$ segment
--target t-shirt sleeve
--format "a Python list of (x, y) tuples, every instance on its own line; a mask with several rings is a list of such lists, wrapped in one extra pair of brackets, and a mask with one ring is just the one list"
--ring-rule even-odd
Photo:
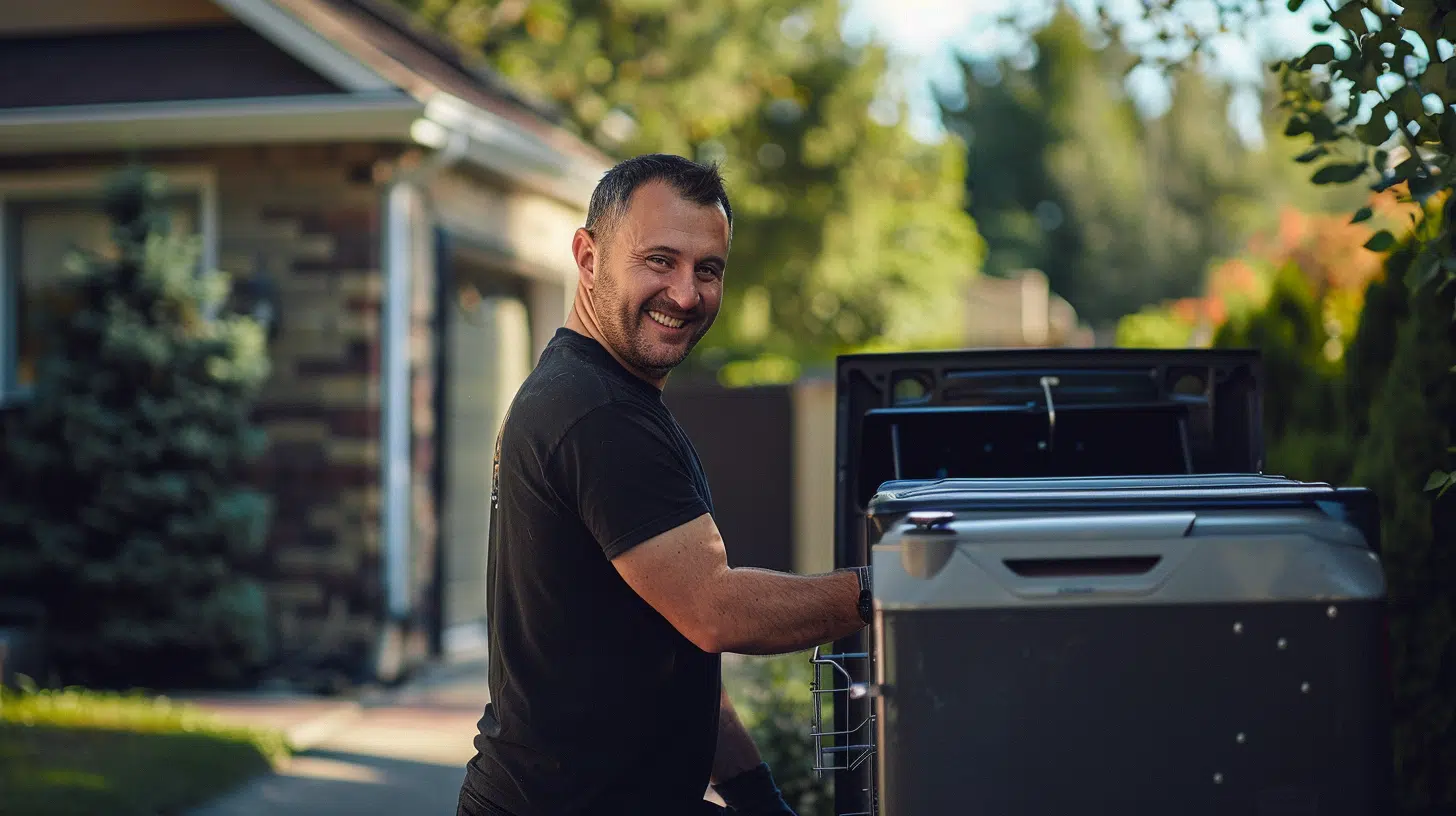
[(642, 542), (708, 513), (708, 506), (696, 486), (692, 468), (655, 418), (643, 409), (628, 403), (612, 403), (595, 409), (573, 425), (555, 449), (548, 466), (562, 501), (575, 509), (608, 558), (615, 558)]

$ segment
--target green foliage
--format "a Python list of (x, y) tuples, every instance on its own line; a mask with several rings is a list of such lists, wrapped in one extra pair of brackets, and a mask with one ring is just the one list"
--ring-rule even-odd
[(62, 682), (89, 685), (163, 685), (241, 681), (269, 652), (263, 589), (254, 572), (272, 511), (267, 497), (244, 487), (242, 467), (263, 449), (263, 435), (249, 423), (252, 401), (269, 370), (262, 333), (256, 322), (226, 312), (227, 280), (220, 274), (198, 271), (198, 239), (171, 233), (161, 204), (164, 182), (157, 175), (134, 169), (117, 177), (105, 202), (113, 224), (113, 247), (104, 257), (73, 255), (65, 270), (42, 270), (53, 282), (47, 294), (45, 345), (33, 393), (4, 438), (6, 490), (0, 497), (0, 596), (45, 609), (45, 641)]
[[(1451, 152), (1456, 146), (1456, 116), (1448, 108), (1456, 99), (1448, 74), (1456, 15), (1448, 2), (1409, 0), (1397, 7), (1382, 0), (1346, 0), (1338, 7), (1328, 4), (1333, 43), (1319, 43), (1299, 58), (1280, 61), (1271, 68), (1281, 79), (1291, 131), (1309, 134), (1313, 144), (1327, 147), (1330, 160), (1313, 173), (1315, 183), (1346, 184), (1362, 180), (1378, 191), (1399, 186), (1415, 201), (1426, 201), (1451, 189)], [(1447, 225), (1449, 214), (1441, 213), (1437, 232), (1424, 242), (1412, 264), (1415, 285), (1456, 272), (1456, 247)], [(1395, 237), (1386, 231), (1371, 240), (1379, 244), (1392, 245)]]
[[(1423, 215), (1430, 232), (1410, 261), (1411, 293), (1420, 292), (1428, 280), (1451, 282), (1456, 275), (1456, 233), (1451, 229), (1456, 198), (1450, 194), (1456, 169), (1451, 160), (1456, 144), (1456, 93), (1451, 74), (1456, 61), (1456, 7), (1448, 0), (1411, 0), (1398, 4), (1384, 0), (1323, 0), (1327, 15), (1313, 23), (1315, 32), (1329, 35), (1302, 55), (1279, 60), (1270, 67), (1280, 80), (1287, 135), (1311, 137), (1306, 161), (1326, 160), (1312, 171), (1312, 182), (1331, 185), (1362, 183), (1377, 191), (1397, 189), (1407, 201), (1445, 201), (1445, 207)], [(1165, 40), (1181, 39), (1200, 49), (1213, 35), (1239, 31), (1267, 19), (1269, 0), (1215, 5), (1218, 32), (1201, 31), (1192, 21), (1189, 2), (1171, 1), (1144, 5), (1143, 20)], [(1387, 230), (1373, 235), (1367, 247), (1380, 250), (1397, 244), (1397, 235)], [(1432, 487), (1444, 490), (1455, 481), (1448, 471), (1436, 471), (1429, 476)], [(1303, 0), (1289, 0), (1287, 8), (1294, 11), (1304, 5)], [(1098, 1), (1104, 20), (1110, 20), (1106, 3)]]
[(689, 367), (716, 368), (734, 360), (791, 360), (799, 364), (825, 363), (838, 351), (882, 339), (903, 347), (954, 342), (959, 330), (961, 292), (980, 266), (983, 246), (963, 207), (964, 154), (959, 144), (921, 145), (908, 133), (903, 107), (886, 95), (887, 60), (882, 48), (850, 45), (840, 37), (840, 0), (691, 0), (673, 3), (632, 0), (398, 0), (427, 23), (475, 52), (516, 86), (563, 109), (570, 127), (615, 156), (661, 151), (722, 162), (737, 216), (723, 315), (688, 363)]
[(1451, 321), (1454, 292), (1428, 280), (1411, 293), (1411, 264), (1422, 253), (1419, 234), (1396, 248), (1387, 261), (1384, 275), (1367, 289), (1360, 323), (1342, 361), (1321, 361), (1323, 329), (1304, 275), (1282, 274), (1264, 310), (1249, 318), (1232, 320), (1216, 340), (1217, 345), (1258, 347), (1265, 359), (1267, 470), (1295, 477), (1371, 487), (1379, 497), (1382, 515), (1383, 564), (1389, 583), (1395, 688), (1395, 744), (1401, 809), (1408, 814), (1449, 813), (1456, 807), (1456, 702), (1451, 695), (1456, 649), (1456, 555), (1448, 544), (1456, 533), (1456, 508), (1450, 497), (1438, 500), (1426, 489), (1427, 473), (1449, 469), (1456, 391), (1449, 372), (1456, 363), (1456, 328)]
[[(1360, 441), (1352, 482), (1372, 488), (1381, 497), (1385, 567), (1389, 581), (1392, 610), (1391, 626), (1396, 680), (1396, 745), (1402, 807), (1409, 813), (1447, 813), (1456, 807), (1456, 700), (1451, 693), (1456, 655), (1456, 552), (1449, 546), (1456, 531), (1456, 511), (1450, 497), (1437, 500), (1426, 489), (1427, 473), (1451, 467), (1449, 450), (1456, 411), (1456, 384), (1448, 373), (1456, 362), (1456, 335), (1450, 317), (1453, 307), (1451, 290), (1437, 291), (1436, 282), (1416, 283), (1407, 316), (1395, 323), (1388, 368), (1373, 393), (1366, 424), (1367, 432)], [(1392, 276), (1389, 285), (1402, 290), (1411, 285), (1409, 269)], [(1383, 344), (1389, 340), (1388, 328), (1368, 333), (1371, 343)], [(1406, 292), (1383, 302), (1404, 305)], [(1373, 357), (1385, 352), (1383, 347), (1364, 356)], [(1417, 249), (1406, 256), (1409, 260), (1420, 255)]]
[(1114, 345), (1124, 348), (1186, 348), (1192, 344), (1195, 326), (1178, 318), (1168, 310), (1158, 307), (1146, 307), (1135, 313), (1126, 316), (1117, 322)]
[(812, 711), (810, 684), (814, 669), (807, 652), (769, 657), (735, 657), (724, 664), (724, 684), (740, 719), (754, 738), (764, 759), (770, 766), (787, 802), (799, 816), (833, 816), (832, 786), (828, 776), (822, 780), (812, 771), (815, 761), (813, 745), (809, 735)]
[[(989, 246), (986, 273), (1001, 276), (1031, 267), (1045, 272), (1055, 290), (1092, 324), (1108, 324), (1147, 305), (1194, 294), (1212, 260), (1236, 253), (1254, 227), (1272, 222), (1283, 205), (1322, 210), (1339, 197), (1291, 176), (1292, 143), (1276, 132), (1267, 132), (1265, 150), (1246, 146), (1226, 116), (1232, 93), (1192, 67), (1175, 75), (1170, 109), (1154, 119), (1145, 119), (1123, 87), (1123, 77), (1136, 61), (1115, 32), (1099, 46), (1076, 14), (1060, 3), (1056, 14), (1029, 38), (1038, 58), (1025, 68), (1011, 60), (964, 64), (964, 98), (949, 97), (941, 103), (946, 124), (969, 144), (969, 208)], [(1141, 322), (1130, 330), (1164, 332), (1167, 328)]]
[(1292, 264), (1279, 269), (1264, 309), (1249, 316), (1236, 315), (1215, 335), (1215, 347), (1259, 348), (1265, 372), (1264, 412), (1266, 419), (1266, 438), (1277, 441), (1291, 429), (1331, 431), (1340, 426), (1341, 417), (1338, 382), (1341, 367), (1326, 356), (1325, 349), (1330, 338), (1325, 323), (1322, 306), (1301, 270)]

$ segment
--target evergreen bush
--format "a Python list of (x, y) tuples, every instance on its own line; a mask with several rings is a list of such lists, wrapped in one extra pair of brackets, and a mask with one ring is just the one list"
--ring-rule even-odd
[(155, 687), (240, 682), (266, 659), (269, 649), (264, 590), (256, 569), (272, 513), (269, 499), (246, 486), (243, 465), (262, 451), (265, 437), (249, 422), (253, 400), (269, 371), (263, 333), (255, 320), (227, 313), (227, 277), (199, 267), (199, 243), (196, 237), (172, 234), (163, 202), (165, 179), (141, 168), (117, 174), (104, 201), (113, 229), (108, 252), (72, 254), (64, 269), (41, 271), (50, 279), (42, 351), (30, 400), (7, 425), (3, 446), (8, 489), (0, 499), (0, 597), (41, 606), (54, 679), (66, 684)]
[(1394, 741), (1399, 812), (1415, 815), (1456, 813), (1456, 557), (1450, 544), (1456, 537), (1456, 492), (1442, 498), (1426, 488), (1429, 473), (1450, 470), (1456, 384), (1450, 373), (1456, 362), (1456, 337), (1451, 320), (1454, 290), (1407, 280), (1409, 267), (1420, 250), (1420, 238), (1412, 238), (1390, 253), (1382, 275), (1367, 287), (1358, 327), (1340, 365), (1325, 364), (1317, 352), (1324, 339), (1317, 314), (1295, 276), (1281, 275), (1265, 309), (1246, 320), (1230, 322), (1215, 344), (1259, 348), (1266, 368), (1266, 436), (1268, 471), (1283, 475), (1370, 487), (1381, 501), (1382, 562), (1389, 582), (1392, 663), (1394, 679)]
[[(1426, 476), (1434, 470), (1449, 470), (1452, 421), (1456, 416), (1456, 388), (1449, 372), (1456, 363), (1456, 341), (1450, 316), (1454, 307), (1451, 290), (1440, 292), (1432, 282), (1419, 289), (1409, 303), (1409, 316), (1398, 324), (1387, 373), (1369, 404), (1368, 433), (1361, 440), (1351, 481), (1372, 488), (1380, 498), (1382, 514), (1383, 563), (1389, 583), (1392, 650), (1395, 685), (1395, 749), (1401, 808), (1408, 814), (1456, 813), (1456, 551), (1452, 548), (1456, 527), (1451, 495), (1440, 499), (1426, 489)], [(1403, 292), (1404, 281), (1395, 277), (1392, 286)]]

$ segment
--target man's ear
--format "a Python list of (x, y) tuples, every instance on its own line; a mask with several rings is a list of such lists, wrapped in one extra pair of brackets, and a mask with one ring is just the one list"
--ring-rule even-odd
[(585, 228), (578, 228), (574, 235), (572, 246), (573, 253), (578, 269), (579, 279), (582, 285), (589, 290), (593, 288), (595, 279), (596, 267), (599, 257), (594, 238)]

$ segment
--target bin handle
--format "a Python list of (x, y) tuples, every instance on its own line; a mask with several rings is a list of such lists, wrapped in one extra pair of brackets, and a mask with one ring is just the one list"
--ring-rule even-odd
[(1162, 560), (1160, 555), (1139, 556), (1122, 556), (1057, 557), (1035, 558), (1005, 558), (1002, 563), (1014, 573), (1023, 578), (1050, 578), (1145, 575), (1153, 570)]

